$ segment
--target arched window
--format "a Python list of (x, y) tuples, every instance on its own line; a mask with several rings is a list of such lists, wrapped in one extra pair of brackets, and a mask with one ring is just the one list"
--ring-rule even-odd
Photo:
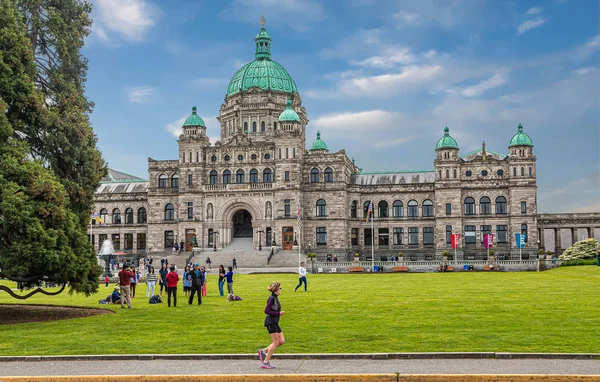
[(327, 216), (326, 209), (326, 201), (322, 199), (319, 199), (316, 204), (316, 216), (322, 217)]
[(212, 170), (209, 175), (209, 183), (212, 184), (217, 184), (218, 178), (218, 173), (216, 170)]
[(500, 196), (495, 199), (495, 206), (496, 214), (507, 214), (507, 202), (505, 197), (501, 196)]
[(112, 215), (112, 223), (115, 224), (121, 224), (121, 218), (120, 209), (117, 208), (113, 210)]
[(388, 208), (388, 202), (384, 200), (383, 200), (378, 203), (378, 217), (382, 218), (386, 218), (389, 217)]
[(487, 215), (491, 214), (491, 202), (490, 198), (486, 197), (482, 197), (480, 200), (480, 214), (483, 215)]
[(474, 215), (475, 213), (475, 202), (473, 198), (471, 197), (467, 197), (464, 201), (464, 214), (467, 215)]
[(223, 184), (227, 184), (231, 183), (231, 171), (229, 170), (224, 170), (223, 175)]
[(138, 211), (138, 216), (137, 220), (138, 224), (142, 224), (147, 222), (147, 216), (146, 209), (142, 207)]
[(352, 201), (351, 203), (350, 214), (350, 218), (357, 218), (357, 201)]
[(132, 208), (126, 208), (125, 213), (125, 224), (132, 224), (134, 223), (133, 210)]
[(174, 220), (174, 209), (173, 205), (169, 203), (165, 207), (165, 220)]
[(160, 188), (166, 188), (167, 178), (168, 177), (164, 174), (159, 175), (158, 186)]
[(179, 176), (178, 174), (174, 174), (171, 178), (171, 188), (178, 188), (179, 186)]
[(414, 200), (410, 200), (408, 203), (408, 217), (417, 217), (418, 215), (418, 203)]
[(530, 167), (528, 168), (529, 174), (530, 178), (532, 175), (532, 167)]
[(250, 172), (250, 183), (257, 183), (258, 181), (258, 171), (256, 169), (252, 169)]
[(333, 170), (329, 167), (325, 169), (324, 176), (324, 182), (333, 182)]
[(263, 171), (263, 183), (272, 183), (273, 181), (272, 170), (268, 168)]
[(397, 200), (393, 202), (393, 217), (403, 217), (403, 205), (402, 201), (398, 200)]
[(273, 130), (276, 130), (277, 128), (277, 122), (275, 122), (277, 121), (273, 122)]
[(261, 123), (261, 132), (265, 132), (265, 123), (263, 120)]
[(517, 174), (517, 170), (515, 166), (513, 169), (513, 176), (516, 176)]
[(521, 176), (525, 176), (525, 172), (524, 167), (521, 167)]
[(450, 176), (449, 169), (446, 169), (446, 174), (445, 172), (446, 178), (446, 179), (450, 178)]
[(457, 170), (455, 169), (453, 169), (453, 178), (457, 178)]
[(245, 174), (243, 170), (242, 169), (238, 169), (236, 173), (236, 183), (239, 184), (243, 184), (245, 181), (244, 176)]
[(438, 170), (438, 178), (440, 178), (441, 180), (442, 176), (442, 170), (440, 170), (442, 169)]
[(108, 211), (105, 209), (101, 209), (99, 214), (100, 216), (100, 218), (106, 225), (107, 221)]
[(253, 122), (252, 125), (252, 132), (255, 133), (257, 132), (257, 126), (256, 122)]
[(369, 202), (368, 200), (364, 202), (363, 207), (363, 217), (366, 218), (367, 216), (370, 200)]
[(528, 240), (528, 228), (527, 224), (522, 224), (521, 227), (521, 234), (524, 235), (524, 242), (527, 242)]
[(434, 215), (433, 204), (431, 200), (425, 200), (422, 205), (422, 216), (425, 217), (433, 217)]
[(246, 122), (244, 122), (244, 132), (248, 132), (248, 123)]
[(317, 168), (313, 168), (311, 171), (311, 183), (315, 183), (319, 182), (319, 171)]

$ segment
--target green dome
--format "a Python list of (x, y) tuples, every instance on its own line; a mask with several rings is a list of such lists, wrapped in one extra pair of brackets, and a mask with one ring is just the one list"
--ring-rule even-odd
[(311, 150), (328, 150), (327, 146), (325, 142), (321, 140), (320, 136), (320, 132), (318, 130), (316, 140), (313, 142)]
[(227, 96), (255, 87), (265, 90), (271, 89), (272, 90), (291, 93), (297, 93), (298, 91), (295, 83), (284, 67), (271, 59), (270, 49), (271, 39), (263, 26), (255, 38), (256, 45), (255, 60), (245, 65), (235, 73), (228, 86)]
[(443, 137), (439, 139), (436, 145), (436, 150), (439, 149), (446, 149), (450, 148), (455, 149), (459, 149), (458, 145), (455, 139), (450, 136), (449, 133), (449, 128), (445, 126), (444, 133), (445, 133)]
[(510, 142), (509, 147), (516, 146), (533, 146), (531, 138), (527, 135), (528, 134), (523, 133), (523, 126), (519, 123), (518, 127), (518, 131), (512, 138)]
[(186, 119), (184, 124), (183, 127), (192, 126), (198, 126), (205, 127), (205, 123), (201, 117), (197, 115), (197, 108), (194, 106), (192, 109), (192, 114)]
[(286, 103), (286, 108), (280, 115), (278, 120), (281, 122), (288, 122), (295, 121), (300, 122), (300, 118), (296, 112), (292, 109), (292, 103), (291, 99), (288, 99)]

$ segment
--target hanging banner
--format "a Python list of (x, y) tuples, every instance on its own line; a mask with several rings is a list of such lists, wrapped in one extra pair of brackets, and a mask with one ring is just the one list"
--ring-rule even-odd
[(526, 238), (526, 234), (515, 234), (516, 240), (516, 244), (517, 248), (523, 248)]
[(458, 245), (460, 241), (460, 234), (451, 234), (451, 244), (453, 249), (457, 249)]
[(491, 248), (493, 246), (494, 234), (484, 234), (484, 247), (487, 249)]

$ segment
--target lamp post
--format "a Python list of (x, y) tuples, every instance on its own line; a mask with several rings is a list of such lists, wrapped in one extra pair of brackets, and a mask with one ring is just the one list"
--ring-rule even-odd
[(219, 233), (218, 231), (214, 231), (213, 234), (213, 251), (217, 251), (217, 236)]
[(256, 231), (259, 235), (259, 251), (263, 250), (262, 249), (261, 237), (261, 233), (265, 232), (264, 231), (260, 229), (259, 229)]

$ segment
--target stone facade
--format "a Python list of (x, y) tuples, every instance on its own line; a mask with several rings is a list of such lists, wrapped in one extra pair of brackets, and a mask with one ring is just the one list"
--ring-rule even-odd
[[(220, 110), (221, 139), (213, 144), (209, 142), (203, 123), (186, 124), (180, 137), (178, 159), (158, 161), (148, 158), (148, 181), (111, 171), (111, 176), (96, 193), (96, 211), (104, 213), (106, 226), (95, 225), (92, 229), (95, 245), (99, 247), (100, 237), (118, 238), (121, 250), (140, 253), (169, 251), (173, 242), (185, 241), (188, 250), (195, 245), (204, 249), (215, 245), (226, 249), (236, 237), (252, 237), (255, 245), (269, 246), (273, 242), (287, 250), (297, 241), (303, 250), (316, 252), (321, 259), (330, 253), (344, 259), (359, 251), (365, 257), (375, 252), (377, 257), (404, 254), (405, 258), (424, 260), (440, 259), (444, 250), (453, 253), (447, 233), (459, 233), (463, 236), (456, 253), (459, 259), (480, 259), (488, 256), (482, 244), (484, 232), (493, 233), (495, 254), (502, 258), (519, 258), (514, 233), (527, 233), (527, 241), (521, 252), (526, 256), (534, 255), (538, 248), (536, 161), (531, 144), (511, 144), (508, 155), (485, 151), (485, 142), (480, 149), (461, 157), (455, 141), (446, 133), (444, 137), (455, 145), (439, 144), (433, 153), (433, 170), (416, 172), (363, 173), (343, 151), (330, 154), (321, 140), (307, 151), (305, 131), (309, 121), (299, 93), (282, 91), (265, 85), (252, 87), (228, 94)], [(116, 208), (123, 215), (127, 209), (133, 210), (133, 219), (112, 222)], [(373, 200), (373, 224), (365, 222), (366, 206)], [(296, 119), (280, 120), (289, 99), (288, 111), (293, 109)], [(297, 216), (300, 204), (302, 228), (299, 234)], [(145, 209), (147, 221), (137, 215), (141, 208)], [(133, 235), (133, 241), (125, 240), (125, 235)]]

